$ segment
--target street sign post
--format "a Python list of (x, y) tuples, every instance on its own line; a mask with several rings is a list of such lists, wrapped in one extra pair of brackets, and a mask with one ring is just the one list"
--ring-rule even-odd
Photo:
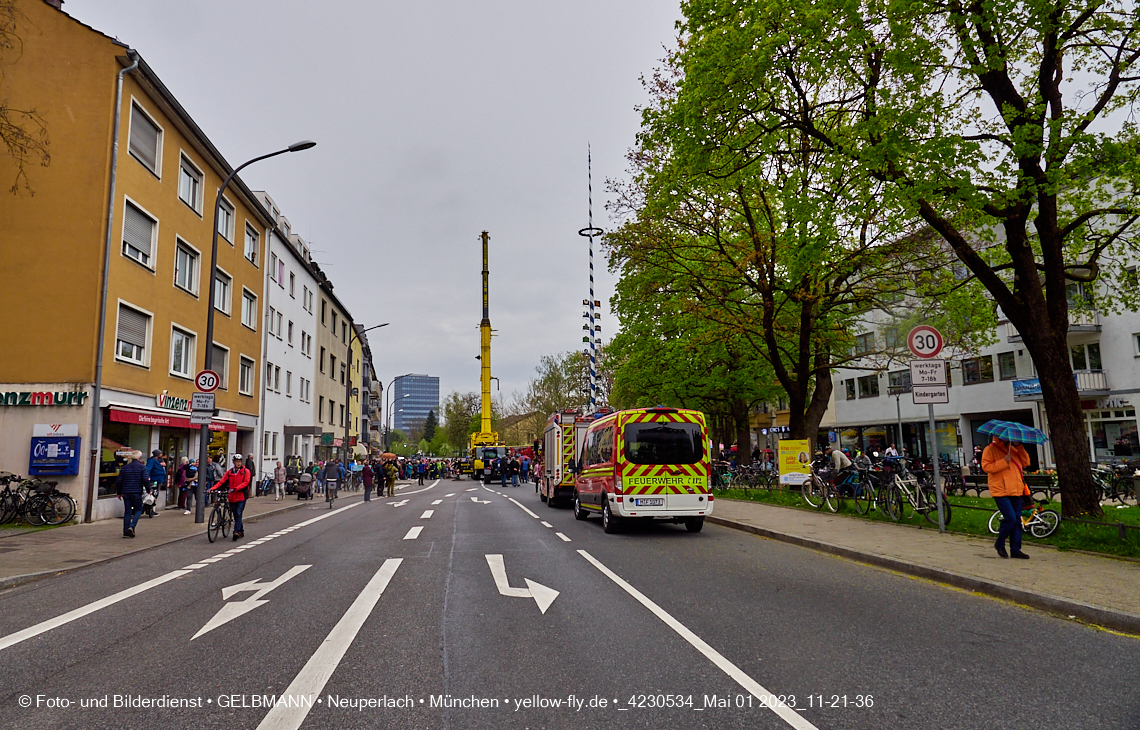
[(212, 413), (215, 408), (215, 394), (211, 392), (196, 392), (192, 394), (191, 403), (191, 411), (208, 411)]
[(209, 370), (204, 370), (197, 373), (195, 377), (195, 384), (198, 390), (207, 393), (212, 393), (220, 386), (221, 380), (219, 375), (215, 371)]
[(933, 480), (940, 533), (944, 533), (945, 526), (940, 473), (934, 405), (948, 403), (948, 387), (945, 360), (936, 359), (943, 347), (944, 342), (941, 334), (934, 326), (920, 324), (911, 330), (907, 339), (908, 348), (918, 360), (911, 361), (912, 399), (914, 404), (928, 404), (928, 427), (930, 438), (930, 451), (933, 470)]
[(210, 425), (212, 422), (213, 411), (191, 411), (190, 421), (191, 425)]

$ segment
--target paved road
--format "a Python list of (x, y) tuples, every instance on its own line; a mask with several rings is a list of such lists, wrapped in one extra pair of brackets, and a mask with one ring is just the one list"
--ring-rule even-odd
[[(568, 509), (548, 509), (528, 488), (488, 489), (467, 480), (405, 486), (395, 500), (342, 499), (331, 512), (321, 503), (248, 526), (245, 542), (189, 540), (0, 593), (0, 728), (789, 728), (1135, 728), (1140, 726), (1140, 640), (712, 525), (697, 535), (673, 525), (636, 526), (619, 535), (604, 535), (597, 519), (577, 523)], [(785, 699), (787, 707), (769, 708), (771, 694)], [(146, 707), (115, 708), (124, 698)]]

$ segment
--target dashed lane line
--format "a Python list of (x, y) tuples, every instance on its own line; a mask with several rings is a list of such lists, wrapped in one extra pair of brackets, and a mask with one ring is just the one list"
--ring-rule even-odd
[(777, 700), (777, 696), (770, 692), (654, 602), (604, 565), (586, 551), (579, 549), (577, 552), (617, 585), (661, 620), (743, 688), (774, 712), (790, 726), (799, 730), (818, 730), (815, 726), (801, 716), (792, 708)]
[(437, 499), (430, 503), (434, 506), (441, 504), (443, 500), (442, 499)]
[(539, 515), (533, 512), (513, 498), (508, 497), (509, 501), (513, 502), (515, 504), (535, 519), (539, 519)]
[(556, 535), (561, 539), (566, 542), (570, 542), (571, 540), (569, 537), (564, 534), (560, 532), (556, 532)]
[(541, 521), (541, 524), (545, 527), (550, 528), (554, 527), (551, 524), (545, 521)]
[(434, 513), (434, 510), (428, 509), (421, 514), (420, 519), (427, 519), (431, 518)]
[(423, 526), (417, 526), (411, 528), (408, 532), (403, 538), (405, 540), (413, 540), (417, 539), (423, 529)]

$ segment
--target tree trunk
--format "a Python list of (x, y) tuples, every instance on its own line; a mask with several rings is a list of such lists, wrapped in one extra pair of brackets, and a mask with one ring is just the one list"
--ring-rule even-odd
[(735, 426), (735, 436), (737, 447), (737, 465), (742, 466), (751, 464), (751, 440), (748, 403), (738, 398), (732, 400), (732, 415)]

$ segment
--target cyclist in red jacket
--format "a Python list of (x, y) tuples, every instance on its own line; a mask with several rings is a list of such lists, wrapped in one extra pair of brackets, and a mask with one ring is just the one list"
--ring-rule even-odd
[(244, 536), (242, 517), (246, 499), (246, 491), (251, 481), (251, 473), (242, 463), (242, 454), (233, 454), (233, 467), (208, 491), (215, 491), (225, 486), (229, 487), (228, 501), (234, 516), (234, 527), (233, 540), (235, 541)]

